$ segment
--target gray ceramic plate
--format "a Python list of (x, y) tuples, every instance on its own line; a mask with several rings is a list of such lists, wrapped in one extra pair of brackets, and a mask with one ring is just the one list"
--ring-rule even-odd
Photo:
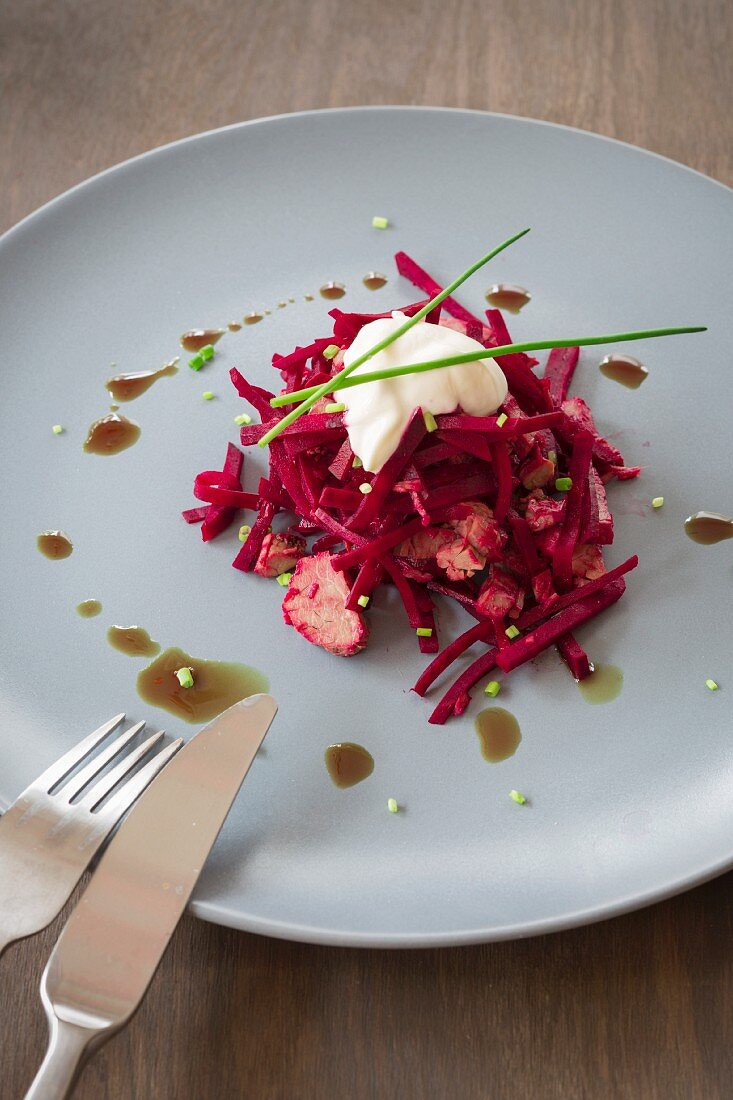
[[(82, 732), (121, 708), (187, 735), (193, 731), (143, 705), (134, 689), (140, 662), (113, 651), (104, 639), (107, 625), (140, 623), (165, 645), (180, 645), (199, 656), (245, 661), (266, 671), (281, 711), (197, 889), (192, 910), (203, 918), (278, 936), (337, 944), (397, 946), (462, 943), (534, 934), (608, 916), (670, 894), (723, 870), (733, 862), (733, 766), (729, 694), (733, 687), (733, 588), (729, 547), (695, 547), (681, 532), (684, 517), (702, 507), (731, 512), (733, 207), (729, 190), (675, 163), (590, 134), (520, 119), (446, 110), (369, 108), (285, 116), (205, 134), (147, 154), (91, 179), (27, 219), (0, 242), (0, 331), (3, 335), (2, 558), (0, 798), (6, 802)], [(426, 723), (431, 704), (408, 692), (424, 662), (393, 603), (378, 601), (370, 650), (348, 662), (311, 647), (281, 621), (279, 586), (232, 571), (236, 529), (208, 547), (180, 519), (196, 471), (220, 464), (238, 406), (226, 376), (235, 363), (264, 384), (273, 381), (269, 358), (328, 330), (319, 285), (334, 278), (349, 288), (343, 306), (381, 310), (411, 300), (412, 290), (393, 275), (392, 253), (403, 247), (446, 280), (497, 241), (529, 223), (534, 232), (475, 279), (462, 297), (478, 310), (489, 281), (516, 281), (531, 289), (533, 301), (510, 326), (517, 337), (707, 322), (709, 334), (636, 346), (651, 371), (644, 387), (633, 393), (598, 375), (600, 351), (583, 356), (574, 390), (593, 404), (602, 426), (645, 471), (640, 480), (612, 491), (618, 531), (610, 563), (638, 550), (642, 563), (623, 602), (580, 636), (594, 659), (620, 664), (626, 681), (617, 702), (589, 707), (554, 653), (513, 675), (500, 700), (517, 715), (524, 737), (515, 757), (495, 766), (483, 762), (472, 724), (481, 702), (442, 729)], [(108, 408), (103, 383), (111, 372), (157, 367), (176, 352), (179, 334), (192, 326), (219, 324), (258, 307), (273, 310), (263, 323), (226, 337), (208, 368), (163, 380), (127, 409), (143, 430), (139, 444), (112, 459), (83, 454), (86, 426)], [(323, 767), (323, 748), (339, 738), (362, 742), (376, 758), (373, 777), (351, 790), (336, 790)], [(68, 561), (48, 562), (35, 551), (36, 533), (56, 526), (68, 531), (76, 548)], [(102, 616), (84, 622), (73, 609), (86, 596), (102, 600)], [(444, 639), (461, 629), (461, 615), (448, 606), (439, 615)], [(361, 277), (372, 268), (391, 275), (383, 291), (366, 291)], [(255, 486), (262, 454), (247, 466), (247, 482)], [(371, 229), (374, 214), (391, 218), (387, 232)], [(650, 515), (648, 500), (663, 493), (665, 508)], [(507, 797), (513, 787), (530, 800), (520, 808)], [(396, 816), (386, 812), (390, 795), (405, 808)], [(722, 684), (716, 695), (704, 688), (709, 675)]]

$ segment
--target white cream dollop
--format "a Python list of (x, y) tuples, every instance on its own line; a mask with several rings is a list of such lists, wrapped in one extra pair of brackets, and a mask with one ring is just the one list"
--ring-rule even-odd
[[(345, 419), (351, 447), (368, 472), (377, 472), (394, 451), (414, 410), (418, 407), (435, 415), (453, 412), (460, 406), (465, 413), (482, 417), (496, 412), (506, 397), (508, 388), (504, 374), (493, 359), (488, 358), (468, 363), (366, 383), (339, 391), (337, 396), (346, 406)], [(353, 372), (354, 376), (374, 371), (482, 350), (479, 342), (455, 329), (421, 321)], [(395, 311), (391, 317), (374, 320), (363, 327), (345, 353), (343, 363), (347, 366), (401, 326), (407, 318), (401, 311)]]

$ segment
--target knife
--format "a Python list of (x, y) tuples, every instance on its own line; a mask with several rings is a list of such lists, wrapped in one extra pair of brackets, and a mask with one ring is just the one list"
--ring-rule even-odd
[(41, 982), (41, 994), (51, 1034), (47, 1054), (25, 1100), (62, 1100), (69, 1095), (82, 1062), (127, 1023), (138, 1007), (157, 968), (231, 806), (276, 713), (278, 704), (268, 695), (255, 695), (230, 707), (183, 746), (132, 809), (107, 848), (94, 875), (69, 918), (48, 961)]

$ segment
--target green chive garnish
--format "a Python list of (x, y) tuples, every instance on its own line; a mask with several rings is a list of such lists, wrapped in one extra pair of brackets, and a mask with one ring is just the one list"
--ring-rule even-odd
[(344, 403), (340, 403), (334, 402), (326, 405), (324, 411), (330, 414), (335, 414), (339, 413), (344, 412), (346, 407)]
[(63, 430), (64, 430), (62, 426), (57, 424), (52, 426), (52, 430), (53, 434), (57, 435), (62, 434)]
[(553, 465), (557, 465), (557, 454), (555, 450), (549, 450), (547, 456), (549, 461), (553, 463)]
[[(409, 318), (393, 332), (356, 359), (341, 371), (334, 382), (328, 381), (317, 387), (294, 409), (288, 413), (259, 440), (259, 445), (264, 447), (280, 434), (283, 430), (311, 408), (316, 401), (333, 391), (336, 383), (340, 389), (344, 380), (360, 366), (392, 343), (426, 317), (431, 310), (449, 296), (473, 274), (499, 253), (527, 233), (530, 229), (525, 229), (492, 250), (468, 268), (464, 273), (451, 283), (416, 313), (413, 317)], [(300, 399), (299, 395), (285, 395), (284, 404), (290, 404)], [(281, 399), (275, 397), (271, 404)], [(413, 368), (409, 367), (406, 372), (412, 372)], [(397, 368), (403, 371), (407, 368)]]
[(383, 216), (374, 216), (372, 220), (372, 224), (373, 228), (380, 229), (385, 229), (388, 227), (389, 223), (388, 219)]
[(242, 426), (251, 424), (251, 418), (247, 413), (242, 413), (234, 418), (234, 423), (239, 426)]
[(202, 354), (198, 353), (190, 359), (188, 364), (191, 369), (195, 371), (199, 371), (204, 364), (204, 360)]
[(664, 496), (658, 496), (653, 498), (651, 503), (654, 509), (658, 509), (662, 507), (664, 503)]
[(495, 697), (499, 694), (501, 686), (498, 681), (492, 680), (485, 686), (484, 692), (487, 696), (491, 697)]
[(364, 467), (362, 461), (359, 457), (355, 455), (352, 464), (352, 468), (356, 469)]
[(518, 790), (513, 789), (509, 791), (509, 796), (516, 804), (522, 805), (526, 803), (527, 799)]
[[(501, 346), (413, 364), (364, 373), (352, 379), (347, 376), (352, 370), (387, 345), (383, 342), (344, 369), (331, 380), (323, 384), (329, 392), (394, 377), (427, 372), (447, 367), (515, 353), (578, 346), (625, 342), (708, 331), (705, 326), (689, 326), (678, 328), (652, 329), (590, 337), (539, 340)], [(309, 387), (302, 390), (274, 397), (270, 403), (272, 407), (280, 407), (298, 402), (302, 402), (294, 412), (294, 420), (301, 414), (297, 411), (313, 399), (317, 400), (323, 387)], [(404, 333), (402, 327), (389, 337), (389, 343)], [(279, 423), (276, 434), (285, 426), (286, 416)], [(409, 320), (414, 321), (422, 311)], [(261, 442), (270, 441), (266, 435)]]
[(555, 489), (560, 492), (568, 492), (572, 487), (573, 483), (571, 477), (560, 477), (555, 480)]
[(505, 634), (509, 639), (513, 639), (519, 636), (520, 631), (516, 626), (512, 624), (505, 630)]
[(366, 608), (370, 601), (370, 597), (366, 595), (362, 595), (358, 597), (357, 602), (361, 608)]
[(335, 344), (330, 344), (323, 350), (322, 354), (325, 359), (330, 360), (335, 357), (339, 350), (339, 346)]
[(251, 527), (248, 525), (243, 525), (239, 528), (238, 537), (240, 542), (245, 542), (248, 536), (251, 531)]
[(399, 807), (397, 802), (394, 798), (390, 797), (387, 802), (387, 805), (389, 812), (394, 814), (399, 811)]
[(212, 391), (206, 391), (202, 394), (202, 398), (207, 401), (213, 400), (215, 395)]
[(277, 576), (276, 579), (278, 584), (283, 587), (287, 587), (293, 575), (292, 572), (284, 572)]
[(209, 344), (203, 346), (200, 350), (200, 355), (204, 362), (211, 360), (215, 354), (215, 350), (213, 345)]
[(176, 671), (175, 674), (181, 687), (186, 688), (191, 688), (194, 684), (194, 680), (191, 669), (187, 667), (183, 667)]
[(433, 414), (429, 411), (423, 411), (423, 417), (426, 429), (429, 434), (437, 430), (437, 422)]
[(432, 637), (433, 632), (433, 628), (424, 627), (420, 627), (416, 629), (416, 635), (419, 637)]
[(712, 678), (708, 678), (705, 682), (707, 688), (711, 691), (717, 691), (719, 686)]
[(364, 482), (359, 485), (359, 490), (362, 494), (367, 495), (372, 492), (372, 486), (369, 482)]
[(502, 412), (497, 418), (496, 423), (499, 428), (503, 426), (506, 422), (508, 418), (507, 414)]

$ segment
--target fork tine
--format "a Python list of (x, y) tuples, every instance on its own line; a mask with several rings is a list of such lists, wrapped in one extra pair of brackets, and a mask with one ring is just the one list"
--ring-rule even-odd
[(114, 819), (119, 819), (130, 807), (142, 793), (163, 767), (180, 748), (184, 742), (182, 738), (178, 738), (162, 750), (126, 783), (119, 792), (112, 797), (100, 813), (108, 814)]
[(124, 711), (111, 719), (81, 741), (61, 757), (37, 778), (32, 786), (48, 791), (62, 780), (83, 760), (112, 732), (121, 725), (125, 718)]
[(164, 737), (164, 731), (161, 730), (147, 738), (143, 743), (126, 756), (112, 769), (97, 782), (91, 788), (76, 805), (85, 809), (92, 811), (157, 743)]
[(119, 755), (134, 738), (138, 734), (145, 728), (145, 721), (143, 720), (118, 737), (75, 775), (61, 789), (66, 799), (71, 800), (81, 792), (115, 757)]

